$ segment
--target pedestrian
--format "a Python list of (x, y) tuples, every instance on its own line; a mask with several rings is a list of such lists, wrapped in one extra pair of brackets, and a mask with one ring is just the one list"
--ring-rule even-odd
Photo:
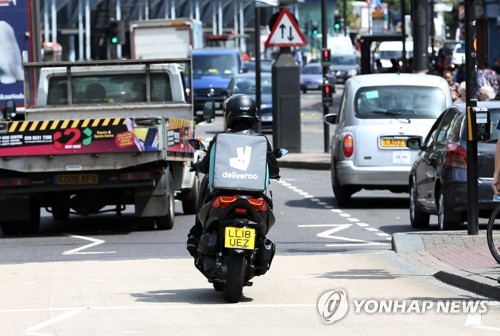
[(443, 73), (442, 77), (447, 81), (450, 88), (450, 93), (453, 101), (459, 99), (458, 88), (459, 84), (454, 81), (452, 72), (449, 70), (444, 70)]
[(460, 83), (464, 81), (465, 81), (466, 77), (465, 64), (460, 64), (462, 65), (459, 65), (456, 71), (455, 78), (455, 82)]
[(482, 101), (486, 101), (490, 100), (495, 99), (496, 95), (496, 93), (492, 87), (488, 85), (483, 85), (479, 90), (479, 100)]
[(487, 85), (493, 88), (496, 97), (499, 91), (500, 85), (497, 74), (494, 70), (488, 68), (488, 62), (489, 61), (485, 60), (479, 64), (478, 63), (478, 68), (476, 76), (477, 76), (477, 98), (480, 94), (479, 89), (486, 85)]
[(302, 68), (304, 64), (304, 60), (302, 52), (300, 48), (295, 51), (294, 57), (296, 61), (299, 66), (300, 70)]
[(460, 83), (458, 87), (458, 94), (459, 98), (456, 102), (466, 103), (466, 82), (464, 81)]

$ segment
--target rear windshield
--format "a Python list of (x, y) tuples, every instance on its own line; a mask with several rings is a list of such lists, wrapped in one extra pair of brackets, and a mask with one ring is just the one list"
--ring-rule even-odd
[(307, 66), (303, 68), (302, 73), (303, 74), (322, 74), (323, 72), (323, 70), (321, 66), (320, 65), (318, 66)]
[(238, 55), (234, 54), (216, 55), (206, 55), (193, 55), (193, 73), (195, 76), (226, 75), (230, 76), (239, 73)]
[[(135, 102), (146, 102), (146, 84), (144, 74), (132, 74), (120, 75), (115, 74), (111, 75), (75, 76), (71, 77), (72, 97), (73, 104), (112, 103)], [(49, 79), (49, 83), (47, 101), (47, 105), (64, 105), (68, 104), (68, 93), (66, 76), (54, 76)], [(153, 73), (151, 76), (151, 101), (172, 101), (172, 95), (169, 75), (164, 73)]]
[(356, 56), (352, 55), (344, 55), (342, 56), (332, 56), (332, 64), (337, 65), (356, 65)]
[(406, 118), (435, 119), (445, 110), (445, 95), (440, 89), (432, 87), (412, 86), (381, 86), (379, 87), (368, 87), (359, 89), (356, 94), (354, 102), (356, 117), (361, 118), (373, 119), (382, 118)]

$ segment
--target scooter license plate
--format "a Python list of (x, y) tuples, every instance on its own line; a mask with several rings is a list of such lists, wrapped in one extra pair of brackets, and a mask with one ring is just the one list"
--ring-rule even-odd
[(236, 249), (248, 249), (253, 250), (255, 243), (255, 229), (250, 228), (246, 228), (226, 227), (225, 230), (225, 242), (224, 244), (225, 248)]

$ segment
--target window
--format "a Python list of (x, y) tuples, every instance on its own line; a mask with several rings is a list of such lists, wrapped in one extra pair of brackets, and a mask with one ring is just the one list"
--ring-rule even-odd
[[(112, 75), (95, 75), (81, 76), (77, 75), (73, 76), (71, 81), (72, 91), (72, 100), (74, 104), (111, 103), (138, 102), (147, 102), (145, 74), (114, 74)], [(172, 101), (172, 95), (169, 76), (165, 73), (151, 73), (151, 101)], [(47, 104), (64, 105), (68, 103), (66, 77), (56, 76), (49, 79), (49, 87), (47, 100)]]
[(409, 118), (434, 119), (438, 117), (445, 108), (445, 95), (440, 89), (432, 87), (414, 86), (405, 86), (404, 89), (399, 86), (381, 86), (379, 87), (366, 87), (359, 89), (356, 94), (354, 103), (355, 107), (355, 113), (358, 118)]
[(447, 110), (444, 115), (442, 119), (441, 125), (440, 125), (437, 133), (436, 142), (442, 142), (446, 140), (450, 140), (448, 138), (448, 133), (450, 129), (450, 127), (455, 116), (458, 112), (455, 108), (450, 108), (452, 109)]

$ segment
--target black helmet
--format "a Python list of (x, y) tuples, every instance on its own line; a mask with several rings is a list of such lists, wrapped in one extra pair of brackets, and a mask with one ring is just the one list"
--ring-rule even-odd
[(230, 97), (226, 100), (224, 104), (225, 112), (226, 124), (228, 128), (232, 128), (239, 123), (245, 123), (250, 127), (257, 119), (257, 109), (254, 100), (250, 97), (246, 95), (242, 94), (235, 94)]

